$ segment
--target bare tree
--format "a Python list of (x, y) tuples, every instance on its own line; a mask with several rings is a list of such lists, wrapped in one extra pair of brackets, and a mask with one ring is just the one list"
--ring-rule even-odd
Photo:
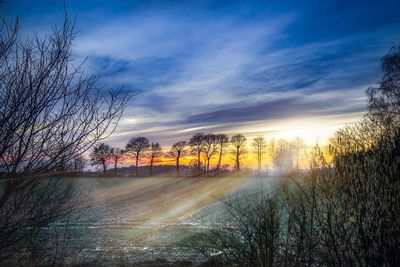
[(203, 150), (206, 158), (206, 172), (209, 173), (210, 169), (210, 161), (212, 157), (216, 154), (217, 150), (217, 140), (215, 135), (213, 134), (208, 134), (203, 136), (204, 144)]
[(106, 173), (107, 169), (107, 165), (108, 166), (110, 162), (111, 152), (111, 146), (105, 143), (98, 143), (93, 147), (91, 152), (90, 154), (90, 158), (92, 166), (94, 166), (98, 165), (102, 167), (103, 171), (103, 173)]
[(329, 142), (329, 151), (332, 158), (332, 170), (318, 147), (311, 152), (310, 169), (301, 182), (294, 182), (286, 192), (290, 197), (286, 204), (290, 210), (288, 216), (293, 225), (290, 234), (288, 250), (295, 248), (293, 265), (354, 266), (396, 266), (400, 260), (398, 249), (400, 242), (399, 222), (400, 212), (400, 202), (398, 197), (400, 193), (399, 173), (400, 151), (400, 122), (399, 118), (400, 80), (400, 49), (395, 48), (382, 60), (384, 75), (378, 86), (367, 90), (370, 111), (356, 124), (347, 126), (336, 132)]
[(195, 133), (191, 138), (188, 145), (192, 147), (192, 153), (196, 155), (197, 157), (197, 171), (199, 175), (201, 171), (201, 154), (204, 148), (204, 134), (202, 133)]
[(299, 170), (299, 164), (300, 158), (302, 153), (306, 147), (306, 145), (303, 139), (297, 136), (296, 138), (295, 136), (291, 142), (291, 147), (293, 148), (294, 152), (295, 159), (296, 163), (296, 170)]
[(0, 199), (0, 257), (4, 257), (30, 251), (34, 257), (37, 251), (29, 245), (34, 244), (42, 228), (50, 226), (57, 221), (62, 221), (75, 207), (71, 200), (75, 197), (71, 186), (66, 186), (64, 181), (56, 178), (59, 166), (72, 161), (87, 151), (97, 142), (110, 135), (116, 126), (129, 98), (123, 90), (107, 91), (98, 84), (96, 77), (83, 75), (83, 65), (79, 63), (75, 64), (71, 57), (71, 50), (76, 33), (74, 25), (66, 17), (63, 25), (55, 28), (49, 36), (41, 38), (37, 35), (23, 39), (18, 38), (18, 24), (9, 26), (2, 19), (0, 30)]
[(112, 147), (111, 149), (110, 158), (114, 165), (114, 173), (117, 173), (117, 170), (118, 164), (123, 157), (124, 155), (124, 150), (123, 150), (120, 148), (116, 147)]
[(180, 159), (185, 153), (186, 148), (187, 146), (187, 142), (185, 141), (180, 141), (173, 144), (170, 151), (170, 155), (175, 158), (176, 162), (176, 170), (178, 175), (180, 175)]
[(85, 158), (81, 155), (80, 155), (73, 159), (73, 168), (72, 168), (75, 174), (75, 175), (79, 173), (83, 172), (83, 170), (85, 166), (86, 162)]
[(140, 156), (148, 150), (150, 146), (149, 141), (146, 137), (139, 137), (135, 138), (134, 136), (127, 144), (125, 150), (127, 154), (132, 154), (135, 159), (135, 171), (134, 175), (138, 176), (138, 167)]
[(154, 160), (162, 155), (162, 149), (158, 142), (155, 143), (153, 142), (152, 141), (149, 152), (150, 159), (149, 170), (150, 176), (152, 176), (152, 171), (154, 163)]
[(221, 223), (216, 224), (207, 232), (199, 237), (195, 242), (196, 248), (201, 251), (211, 264), (215, 262), (215, 266), (264, 266), (268, 267), (277, 266), (281, 266), (280, 255), (282, 248), (283, 230), (282, 232), (283, 219), (278, 197), (271, 194), (269, 195), (262, 190), (254, 192), (247, 192), (241, 195), (234, 195), (226, 199), (221, 200), (225, 208), (224, 217), (220, 218)]
[(383, 57), (381, 65), (383, 72), (383, 76), (378, 87), (368, 89), (367, 94), (369, 98), (369, 118), (380, 126), (380, 130), (384, 129), (384, 133), (390, 131), (390, 134), (396, 134), (399, 130), (395, 127), (400, 124), (400, 45), (393, 47), (387, 55)]
[(260, 136), (253, 139), (252, 145), (257, 155), (258, 171), (259, 175), (261, 172), (261, 168), (262, 158), (265, 152), (266, 146), (266, 141), (264, 137)]
[(221, 166), (222, 158), (224, 153), (224, 149), (228, 146), (229, 142), (229, 138), (227, 135), (223, 134), (220, 134), (216, 135), (216, 141), (218, 146), (217, 150), (218, 149), (219, 154), (217, 166), (217, 170), (219, 171), (221, 170)]
[(280, 174), (287, 174), (291, 171), (293, 170), (293, 149), (291, 145), (287, 140), (283, 139), (279, 139), (278, 141), (277, 139), (275, 154), (274, 164), (276, 171)]
[(235, 163), (235, 169), (236, 171), (240, 171), (240, 160), (244, 155), (247, 151), (246, 146), (246, 140), (247, 140), (245, 136), (241, 134), (236, 134), (232, 136), (230, 140), (232, 148), (232, 154), (234, 155)]

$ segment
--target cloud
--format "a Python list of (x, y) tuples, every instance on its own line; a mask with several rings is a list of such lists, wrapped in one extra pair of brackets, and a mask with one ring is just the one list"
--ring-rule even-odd
[[(398, 1), (384, 0), (378, 3), (353, 1), (345, 4), (334, 1), (307, 1), (301, 3), (297, 1), (207, 1), (174, 1), (167, 4), (160, 1), (104, 1), (100, 2), (70, 1), (68, 5), (72, 12), (78, 12), (79, 33), (75, 43), (74, 56), (79, 59), (87, 57), (86, 72), (98, 74), (106, 87), (118, 87), (122, 85), (143, 92), (130, 102), (111, 142), (122, 144), (133, 135), (146, 135), (165, 144), (187, 136), (198, 130), (221, 132), (244, 131), (255, 133), (265, 130), (262, 125), (297, 119), (320, 118), (317, 123), (331, 125), (338, 115), (343, 119), (334, 126), (343, 124), (345, 119), (354, 120), (366, 107), (365, 88), (378, 82), (380, 74), (379, 60), (400, 37), (400, 18), (396, 12), (400, 5)], [(6, 3), (5, 13), (20, 15), (22, 23), (25, 19), (39, 30), (47, 29), (58, 20), (62, 3), (32, 7), (31, 1), (21, 1), (19, 9)]]
[[(198, 114), (190, 116), (185, 121), (190, 124), (194, 123), (199, 124), (203, 123), (222, 124), (228, 122), (232, 123), (239, 122), (247, 122), (268, 121), (280, 119), (297, 118), (301, 118), (313, 116), (317, 114), (320, 116), (358, 113), (364, 111), (366, 107), (363, 101), (355, 102), (353, 98), (351, 101), (337, 97), (325, 97), (321, 96), (308, 96), (275, 99), (257, 105), (234, 108), (230, 108), (218, 110), (211, 112)], [(349, 92), (342, 92), (342, 95)]]
[[(285, 29), (293, 23), (293, 16), (284, 16), (266, 21), (240, 24), (224, 19), (218, 20), (215, 27), (219, 30), (191, 32), (196, 25), (190, 22), (183, 27), (169, 27), (170, 37), (180, 41), (180, 46), (171, 46), (168, 40), (164, 53), (138, 53), (142, 56), (137, 58), (119, 59), (121, 51), (116, 51), (116, 56), (98, 56), (115, 59), (105, 61), (109, 66), (99, 66), (106, 71), (105, 75), (111, 82), (120, 81), (143, 89), (144, 93), (135, 100), (135, 105), (142, 111), (135, 113), (131, 112), (132, 116), (144, 115), (148, 120), (155, 119), (153, 123), (125, 126), (119, 131), (131, 134), (145, 134), (169, 142), (191, 134), (197, 129), (203, 129), (209, 131), (231, 131), (235, 128), (242, 129), (252, 123), (269, 123), (273, 121), (320, 116), (324, 116), (329, 120), (331, 115), (353, 115), (365, 111), (366, 101), (364, 90), (379, 79), (379, 58), (383, 53), (385, 39), (373, 45), (360, 45), (381, 35), (381, 31), (362, 33), (329, 40), (309, 42), (296, 46), (289, 45), (277, 47), (285, 37)], [(213, 29), (214, 19), (203, 21), (205, 29)], [(125, 43), (132, 50), (141, 48)], [(156, 49), (164, 48), (163, 43), (158, 43)], [(156, 118), (161, 118), (167, 114), (162, 123)], [(179, 35), (174, 31), (183, 31)]]

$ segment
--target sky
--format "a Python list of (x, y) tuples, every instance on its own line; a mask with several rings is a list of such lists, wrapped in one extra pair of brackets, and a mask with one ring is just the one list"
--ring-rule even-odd
[(73, 1), (67, 0), (37, 1), (9, 0), (0, 4), (0, 14), (10, 19), (19, 17), (22, 34), (36, 32), (44, 36), (56, 24), (60, 25), (63, 21), (64, 5), (70, 16), (77, 16), (76, 26), (79, 30), (73, 49), (74, 59), (78, 62), (86, 58), (85, 66), (86, 72), (98, 74), (101, 82), (107, 88), (117, 88), (123, 86), (141, 93), (131, 99), (116, 131), (107, 141), (113, 145), (123, 147), (131, 137), (144, 136), (165, 146), (182, 139), (186, 140), (196, 132), (233, 134), (239, 132), (251, 137), (261, 135), (266, 137), (289, 138), (300, 136), (309, 144), (323, 142), (341, 126), (358, 120), (367, 109), (365, 89), (376, 84), (380, 78), (380, 59), (392, 46), (400, 43), (400, 1), (205, 1), (111, 1), (101, 0)]

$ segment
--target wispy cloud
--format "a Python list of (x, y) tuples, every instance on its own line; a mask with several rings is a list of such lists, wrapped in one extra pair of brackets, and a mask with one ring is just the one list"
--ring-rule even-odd
[[(80, 1), (67, 2), (67, 7), (78, 13), (79, 33), (74, 52), (77, 58), (87, 57), (86, 71), (99, 74), (101, 81), (111, 87), (124, 85), (143, 92), (131, 101), (111, 142), (122, 146), (132, 135), (145, 135), (167, 144), (189, 135), (198, 130), (222, 132), (243, 131), (253, 134), (263, 131), (271, 133), (278, 130), (262, 126), (297, 120), (315, 119), (315, 126), (323, 124), (334, 127), (355, 119), (366, 109), (365, 88), (379, 81), (379, 59), (400, 37), (400, 19), (395, 11), (400, 7), (399, 2), (386, 0), (375, 3), (353, 1), (344, 5), (335, 1), (317, 2), (280, 1), (266, 3), (262, 1), (206, 1), (185, 2), (137, 1), (104, 1), (95, 5)], [(44, 29), (53, 23), (63, 5), (61, 1), (41, 9), (33, 7), (34, 13), (23, 12), (24, 8), (33, 5), (27, 1), (21, 1), (21, 9), (5, 5), (9, 14), (20, 15), (23, 23), (25, 18), (39, 29)]]

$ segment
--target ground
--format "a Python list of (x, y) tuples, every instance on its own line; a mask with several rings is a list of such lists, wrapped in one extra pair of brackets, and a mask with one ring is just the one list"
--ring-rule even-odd
[(181, 262), (181, 264), (199, 263), (203, 260), (202, 256), (189, 245), (192, 236), (206, 230), (222, 217), (224, 209), (220, 199), (232, 194), (240, 194), (245, 191), (263, 188), (269, 190), (276, 182), (278, 178), (268, 177), (263, 177), (241, 176), (243, 177), (174, 177), (114, 178), (73, 178), (74, 183), (84, 195), (89, 196), (79, 220), (79, 224), (74, 224), (70, 231), (71, 233), (70, 247), (77, 249), (71, 263), (78, 262), (89, 262), (106, 265), (116, 265), (120, 263), (136, 263), (154, 261)]

